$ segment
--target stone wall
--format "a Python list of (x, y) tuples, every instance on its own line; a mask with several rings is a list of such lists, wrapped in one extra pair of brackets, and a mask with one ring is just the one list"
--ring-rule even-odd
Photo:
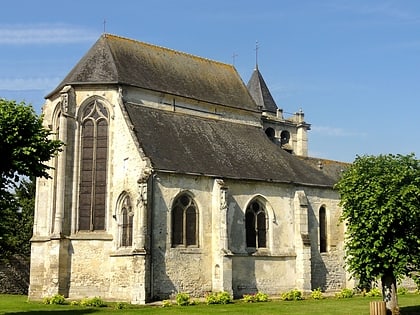
[(16, 256), (6, 261), (0, 261), (0, 293), (13, 294), (27, 294), (29, 285), (29, 257)]

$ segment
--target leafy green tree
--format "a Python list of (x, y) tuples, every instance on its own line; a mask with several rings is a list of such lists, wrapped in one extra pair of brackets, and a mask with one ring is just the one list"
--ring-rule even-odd
[(398, 308), (396, 283), (399, 278), (405, 276), (413, 276), (413, 272), (420, 270), (420, 164), (413, 154), (407, 155), (358, 156), (353, 163), (344, 173), (342, 178), (336, 186), (341, 196), (341, 204), (343, 208), (342, 219), (346, 224), (346, 260), (349, 271), (363, 284), (380, 278), (382, 282), (382, 292), (388, 311), (394, 313)]
[[(17, 241), (11, 236), (9, 227), (14, 224), (15, 228), (19, 228), (19, 224), (15, 221), (17, 209), (21, 215), (22, 205), (18, 206), (16, 199), (22, 191), (18, 190), (26, 186), (22, 178), (49, 177), (48, 171), (51, 167), (45, 164), (49, 160), (61, 150), (62, 141), (52, 139), (52, 132), (42, 126), (42, 117), (37, 116), (33, 108), (23, 102), (19, 103), (0, 98), (0, 237), (4, 246), (16, 247)], [(5, 245), (5, 240), (11, 241)], [(6, 251), (2, 251), (3, 256)], [(14, 241), (15, 245), (11, 245)]]
[(35, 180), (34, 178), (30, 180), (24, 179), (23, 178), (16, 188), (15, 192), (11, 194), (13, 200), (2, 208), (2, 221), (0, 225), (1, 236), (0, 241), (0, 250), (3, 259), (7, 258), (15, 254), (18, 254), (29, 257), (30, 253), (30, 239), (32, 235), (33, 223), (33, 218), (35, 202)]
[(44, 163), (49, 160), (60, 151), (62, 144), (59, 140), (55, 140), (51, 139), (51, 131), (43, 127), (42, 122), (42, 117), (38, 117), (32, 107), (27, 105), (23, 102), (18, 104), (14, 101), (9, 101), (4, 99), (0, 99), (0, 150), (1, 154), (0, 159), (0, 172), (1, 176), (0, 189), (0, 197), (9, 190), (14, 188), (14, 185), (19, 182), (21, 176), (49, 177), (47, 170), (51, 168)]

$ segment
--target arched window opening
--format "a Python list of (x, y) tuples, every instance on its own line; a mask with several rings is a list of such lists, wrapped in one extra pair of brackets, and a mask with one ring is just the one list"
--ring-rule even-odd
[(267, 235), (266, 237), (267, 229), (267, 217), (266, 212), (263, 206), (257, 201), (253, 201), (247, 208), (245, 215), (246, 241), (247, 248), (263, 248), (267, 247)]
[(319, 208), (319, 230), (320, 248), (320, 253), (327, 252), (327, 230), (326, 213), (326, 209), (324, 206), (321, 206), (320, 210)]
[(289, 131), (283, 130), (280, 135), (280, 143), (282, 148), (287, 152), (291, 154), (293, 153), (293, 149), (290, 143), (290, 135)]
[(120, 215), (121, 219), (120, 226), (120, 245), (124, 247), (132, 246), (133, 236), (133, 216), (134, 216), (132, 211), (130, 199), (128, 196), (125, 196), (121, 204), (121, 211)]
[(281, 139), (280, 138), (281, 144), (282, 146), (288, 144), (290, 140), (290, 133), (288, 131), (284, 130), (281, 133), (280, 137)]
[(193, 200), (190, 196), (186, 194), (181, 194), (174, 202), (172, 209), (172, 246), (175, 247), (182, 246), (184, 247), (193, 246), (191, 247), (198, 246), (198, 212), (197, 207)]
[(270, 140), (274, 142), (275, 140), (275, 130), (272, 128), (270, 127), (266, 129), (265, 132), (267, 136)]
[(108, 151), (108, 112), (102, 103), (95, 101), (86, 107), (82, 113), (81, 126), (81, 152), (79, 206), (79, 222), (78, 229), (86, 231), (105, 230), (107, 169)]

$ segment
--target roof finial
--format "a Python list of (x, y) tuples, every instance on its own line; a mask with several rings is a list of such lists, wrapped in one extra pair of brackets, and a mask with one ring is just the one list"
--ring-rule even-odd
[(233, 53), (232, 58), (232, 62), (233, 62), (232, 64), (234, 67), (235, 63), (235, 58), (239, 55), (235, 53)]
[(257, 39), (256, 44), (256, 49), (255, 47), (256, 55), (256, 69), (258, 69), (258, 57), (259, 43)]
[(103, 26), (103, 33), (106, 34), (106, 20), (104, 17)]

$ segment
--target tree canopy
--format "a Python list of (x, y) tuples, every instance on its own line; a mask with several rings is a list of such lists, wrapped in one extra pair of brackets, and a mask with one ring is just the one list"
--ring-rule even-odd
[(341, 204), (343, 208), (342, 219), (346, 224), (346, 260), (349, 271), (364, 284), (381, 277), (383, 284), (389, 277), (395, 285), (395, 279), (404, 276), (412, 276), (413, 272), (420, 270), (420, 164), (413, 154), (407, 155), (390, 155), (358, 156), (353, 163), (344, 173), (336, 187), (341, 195)]
[(33, 108), (23, 102), (18, 103), (0, 98), (0, 150), (1, 154), (0, 159), (0, 172), (1, 176), (0, 189), (1, 196), (8, 190), (13, 189), (13, 185), (19, 182), (19, 176), (36, 177), (48, 177), (48, 170), (50, 167), (44, 164), (60, 150), (62, 143), (58, 140), (50, 139), (51, 131), (43, 127), (42, 122), (42, 117), (37, 116)]
[(33, 217), (35, 202), (35, 178), (28, 180), (22, 179), (12, 194), (12, 202), (3, 204), (0, 214), (1, 221), (0, 224), (0, 246), (1, 258), (4, 259), (16, 254), (29, 257), (30, 253), (30, 238), (32, 237)]
[(61, 150), (62, 141), (52, 139), (51, 131), (43, 127), (42, 117), (37, 116), (33, 108), (23, 102), (18, 103), (0, 98), (0, 218), (0, 248), (1, 258), (16, 253), (29, 254), (29, 240), (32, 231), (35, 189), (34, 177), (49, 177), (48, 171), (51, 167), (45, 163)]

